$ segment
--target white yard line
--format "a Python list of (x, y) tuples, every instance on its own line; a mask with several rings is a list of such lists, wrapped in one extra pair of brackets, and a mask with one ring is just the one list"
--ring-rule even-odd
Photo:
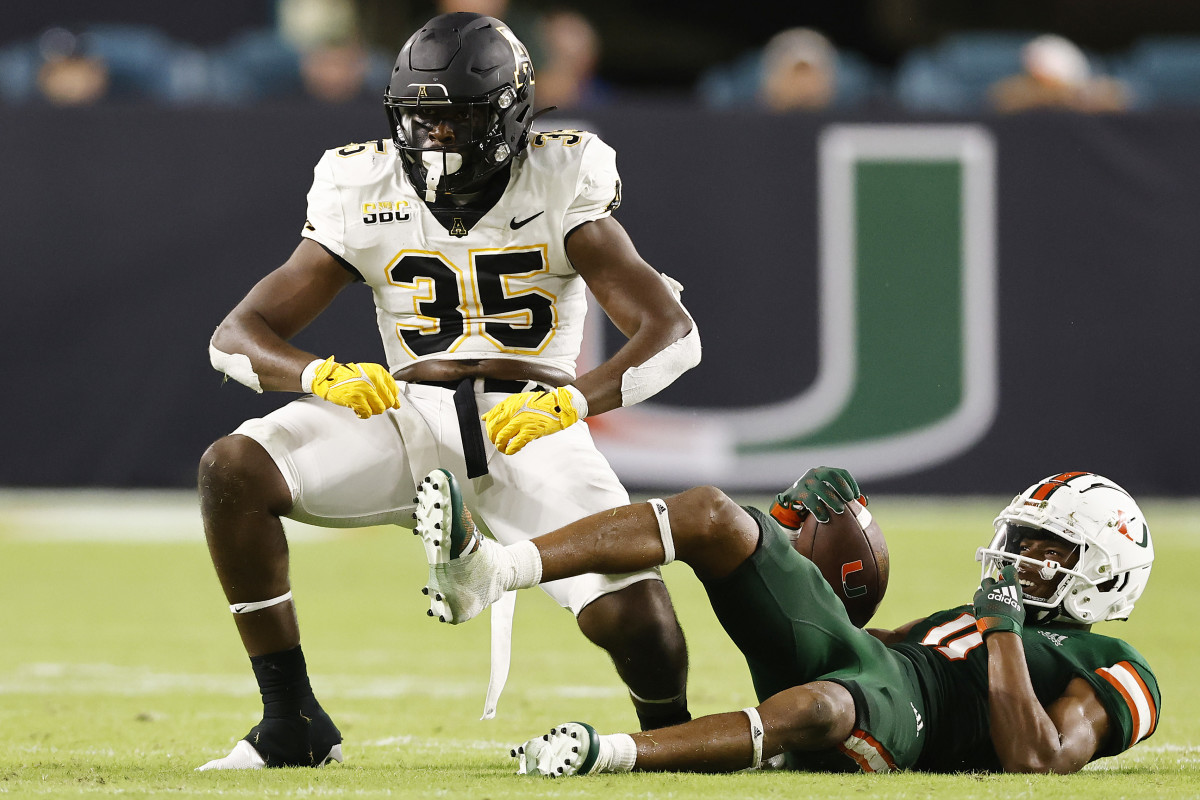
[[(248, 675), (158, 672), (144, 668), (99, 664), (58, 663), (39, 662), (25, 664), (10, 672), (0, 674), (0, 694), (87, 694), (133, 696), (172, 693), (216, 694), (234, 696), (254, 695), (258, 689)], [(322, 697), (360, 699), (387, 699), (419, 695), (449, 698), (473, 697), (482, 693), (480, 681), (450, 682), (442, 679), (432, 686), (427, 679), (403, 676), (318, 675), (312, 679), (320, 684)], [(620, 698), (626, 693), (618, 687), (590, 686), (539, 688), (538, 693), (561, 698)]]
[[(174, 542), (204, 542), (204, 537), (196, 494), (190, 491), (144, 490), (30, 490), (0, 489), (0, 540), (59, 542), (81, 541), (147, 543)], [(287, 520), (288, 539), (295, 541), (332, 538), (339, 532)]]

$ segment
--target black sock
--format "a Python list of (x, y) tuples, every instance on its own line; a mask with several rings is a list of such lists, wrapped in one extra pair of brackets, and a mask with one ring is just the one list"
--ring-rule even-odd
[(342, 738), (336, 726), (320, 706), (312, 691), (302, 650), (299, 646), (292, 649), (250, 658), (252, 667), (259, 685), (264, 707), (263, 720), (245, 737), (258, 751), (269, 766), (309, 766), (319, 763)]
[(258, 683), (264, 706), (264, 718), (295, 718), (300, 714), (308, 716), (319, 707), (311, 689), (302, 648), (298, 645), (292, 649), (249, 658)]

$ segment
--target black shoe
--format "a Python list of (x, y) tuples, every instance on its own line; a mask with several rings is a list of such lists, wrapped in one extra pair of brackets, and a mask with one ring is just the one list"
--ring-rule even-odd
[(244, 739), (239, 741), (227, 756), (209, 762), (196, 769), (200, 771), (214, 769), (255, 769), (293, 766), (320, 767), (332, 761), (342, 762), (341, 734), (325, 711), (319, 708), (311, 718), (300, 715), (295, 719), (277, 718), (263, 719)]

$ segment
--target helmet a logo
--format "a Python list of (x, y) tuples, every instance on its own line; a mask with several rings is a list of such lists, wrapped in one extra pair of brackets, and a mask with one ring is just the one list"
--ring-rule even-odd
[(512, 32), (509, 28), (502, 26), (497, 26), (496, 30), (503, 36), (510, 46), (513, 52), (515, 65), (513, 85), (515, 89), (520, 89), (528, 83), (533, 83), (532, 63), (526, 47)]
[[(447, 88), (443, 85), (438, 83), (428, 84), (420, 83), (422, 84), (412, 83), (409, 88), (415, 88), (415, 96), (419, 99), (434, 96), (440, 99), (448, 100), (449, 97)], [(438, 90), (435, 92), (430, 93), (433, 90)]]

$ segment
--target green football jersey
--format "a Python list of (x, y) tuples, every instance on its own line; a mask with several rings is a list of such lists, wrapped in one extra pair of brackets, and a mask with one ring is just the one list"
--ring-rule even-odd
[[(926, 701), (927, 740), (915, 768), (938, 771), (996, 770), (1001, 768), (990, 737), (987, 685), (987, 651), (975, 623), (970, 605), (936, 613), (916, 625), (902, 643), (891, 646), (915, 664)], [(1116, 755), (1151, 735), (1156, 728), (1160, 705), (1159, 685), (1143, 657), (1124, 641), (1094, 633), (1056, 625), (1040, 626), (1026, 623), (1021, 634), (1031, 679), (1037, 698), (1045, 707), (1061, 696), (1072, 679), (1078, 677), (1088, 681), (1109, 713), (1110, 735), (1093, 758)]]

